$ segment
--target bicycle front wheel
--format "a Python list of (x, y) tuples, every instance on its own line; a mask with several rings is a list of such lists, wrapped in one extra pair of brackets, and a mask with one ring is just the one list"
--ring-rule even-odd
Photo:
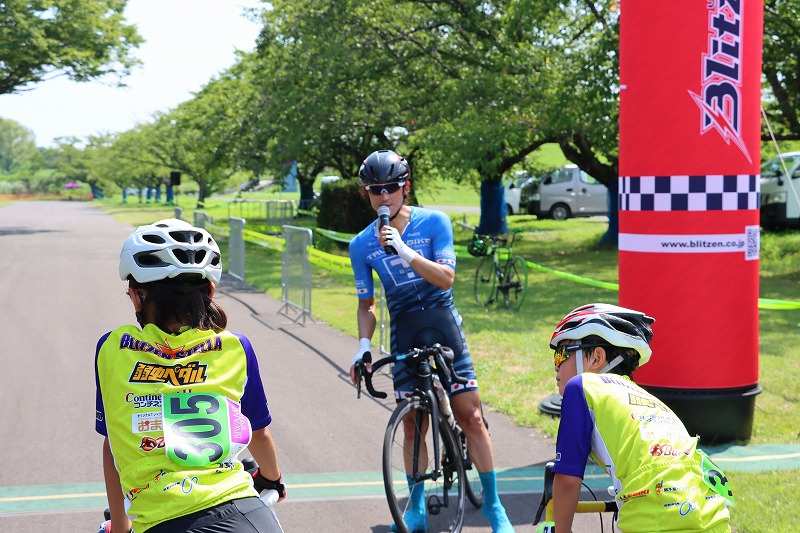
[[(430, 425), (430, 414), (427, 410), (415, 409), (410, 400), (404, 400), (398, 406), (391, 417), (386, 430), (383, 449), (383, 469), (384, 485), (390, 511), (398, 533), (415, 533), (404, 521), (403, 516), (414, 504), (411, 500), (411, 491), (407, 477), (412, 475), (414, 450), (417, 450), (417, 471), (413, 475), (415, 480), (434, 471), (434, 450)], [(461, 530), (465, 508), (466, 488), (464, 466), (450, 427), (444, 419), (437, 430), (440, 445), (441, 467), (436, 479), (425, 479), (423, 500), (427, 516), (427, 532), (456, 532)], [(405, 441), (403, 423), (406, 418), (412, 422), (408, 425), (413, 428), (413, 435)], [(405, 455), (403, 449), (406, 442), (409, 448)]]
[(482, 258), (479, 263), (475, 273), (474, 288), (475, 299), (478, 304), (483, 306), (487, 306), (493, 303), (496, 296), (497, 278), (495, 266), (494, 257), (490, 255)]
[(517, 310), (521, 307), (524, 299), (528, 284), (527, 262), (521, 257), (515, 256), (511, 261), (507, 262), (504, 268), (504, 278), (502, 287), (500, 289), (502, 293), (505, 306), (510, 309)]

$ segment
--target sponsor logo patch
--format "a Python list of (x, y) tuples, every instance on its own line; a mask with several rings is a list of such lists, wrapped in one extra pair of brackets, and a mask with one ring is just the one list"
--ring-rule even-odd
[(160, 411), (151, 412), (137, 413), (132, 415), (132, 433), (163, 432), (163, 427), (162, 420)]
[(173, 366), (168, 366), (141, 362), (136, 363), (129, 379), (129, 383), (169, 383), (175, 386), (178, 386), (202, 383), (206, 380), (206, 373), (207, 365), (201, 364), (197, 362), (192, 362), (185, 365), (177, 364)]

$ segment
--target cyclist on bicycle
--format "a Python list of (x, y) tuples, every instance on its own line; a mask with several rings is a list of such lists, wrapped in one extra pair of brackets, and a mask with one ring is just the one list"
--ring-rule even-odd
[[(246, 336), (226, 331), (227, 315), (213, 299), (222, 273), (219, 246), (206, 231), (174, 218), (136, 228), (122, 246), (119, 270), (140, 327), (125, 325), (103, 335), (97, 343), (95, 363), (96, 392), (96, 431), (105, 437), (102, 447), (105, 483), (114, 532), (128, 532), (133, 525), (137, 533), (226, 532), (279, 531), (273, 514), (259, 498), (255, 489), (275, 489), (285, 498), (274, 440), (268, 427), (271, 420), (254, 350)], [(261, 467), (251, 477), (235, 455), (246, 446)]]
[(553, 498), (556, 532), (570, 532), (588, 456), (606, 468), (614, 483), (615, 498), (619, 507), (618, 527), (625, 533), (668, 531), (695, 532), (730, 532), (729, 515), (725, 499), (732, 497), (726, 484), (716, 483), (719, 494), (711, 488), (706, 465), (713, 465), (697, 448), (697, 438), (690, 436), (680, 419), (661, 401), (635, 384), (630, 378), (631, 373), (650, 359), (653, 318), (638, 311), (607, 304), (591, 304), (575, 308), (558, 323), (552, 335), (550, 347), (555, 350), (554, 358), (557, 384), (563, 397), (557, 441)]
[[(369, 155), (360, 166), (359, 176), (374, 209), (384, 206), (389, 208), (388, 223), (381, 228), (378, 218), (351, 240), (349, 250), (359, 304), (357, 318), (360, 341), (350, 369), (351, 379), (355, 382), (355, 366), (371, 348), (371, 339), (376, 326), (372, 271), (376, 271), (384, 288), (391, 319), (391, 350), (393, 354), (405, 353), (419, 344), (421, 338), (450, 347), (455, 355), (454, 370), (468, 380), (468, 384), (445, 384), (452, 399), (453, 411), (468, 440), (471, 457), (479, 472), (484, 496), (483, 512), (495, 533), (507, 533), (513, 530), (497, 492), (490, 437), (483, 421), (476, 377), (461, 325), (462, 320), (453, 303), (452, 287), (455, 277), (456, 256), (454, 252), (452, 228), (449, 218), (440, 212), (404, 204), (412, 184), (410, 167), (406, 159), (390, 150), (379, 150)], [(411, 500), (403, 518), (410, 531), (426, 531), (427, 521), (423, 483), (414, 484), (412, 477), (408, 476)], [(394, 364), (392, 371), (396, 399), (400, 401), (411, 394), (415, 385), (414, 371), (403, 362)], [(411, 450), (415, 430), (413, 416), (404, 419), (404, 447)], [(386, 245), (395, 249), (396, 255), (385, 252)], [(421, 449), (420, 457), (427, 458), (427, 450)]]

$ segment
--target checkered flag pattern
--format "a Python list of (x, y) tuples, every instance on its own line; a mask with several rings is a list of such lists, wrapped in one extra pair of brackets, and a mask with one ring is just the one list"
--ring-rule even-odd
[(760, 204), (760, 175), (731, 175), (632, 176), (619, 178), (619, 210), (624, 211), (692, 211), (749, 210), (758, 209)]

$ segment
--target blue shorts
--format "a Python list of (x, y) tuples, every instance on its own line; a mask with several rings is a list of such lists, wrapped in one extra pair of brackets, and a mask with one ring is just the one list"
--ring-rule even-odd
[[(391, 319), (391, 351), (393, 355), (406, 353), (411, 349), (438, 343), (452, 349), (455, 357), (453, 366), (458, 375), (469, 380), (466, 385), (455, 383), (443, 383), (450, 396), (469, 391), (478, 391), (478, 385), (473, 364), (461, 326), (462, 319), (454, 307), (419, 310), (403, 313)], [(396, 400), (401, 400), (410, 396), (416, 385), (416, 375), (404, 360), (393, 365), (392, 371)]]

